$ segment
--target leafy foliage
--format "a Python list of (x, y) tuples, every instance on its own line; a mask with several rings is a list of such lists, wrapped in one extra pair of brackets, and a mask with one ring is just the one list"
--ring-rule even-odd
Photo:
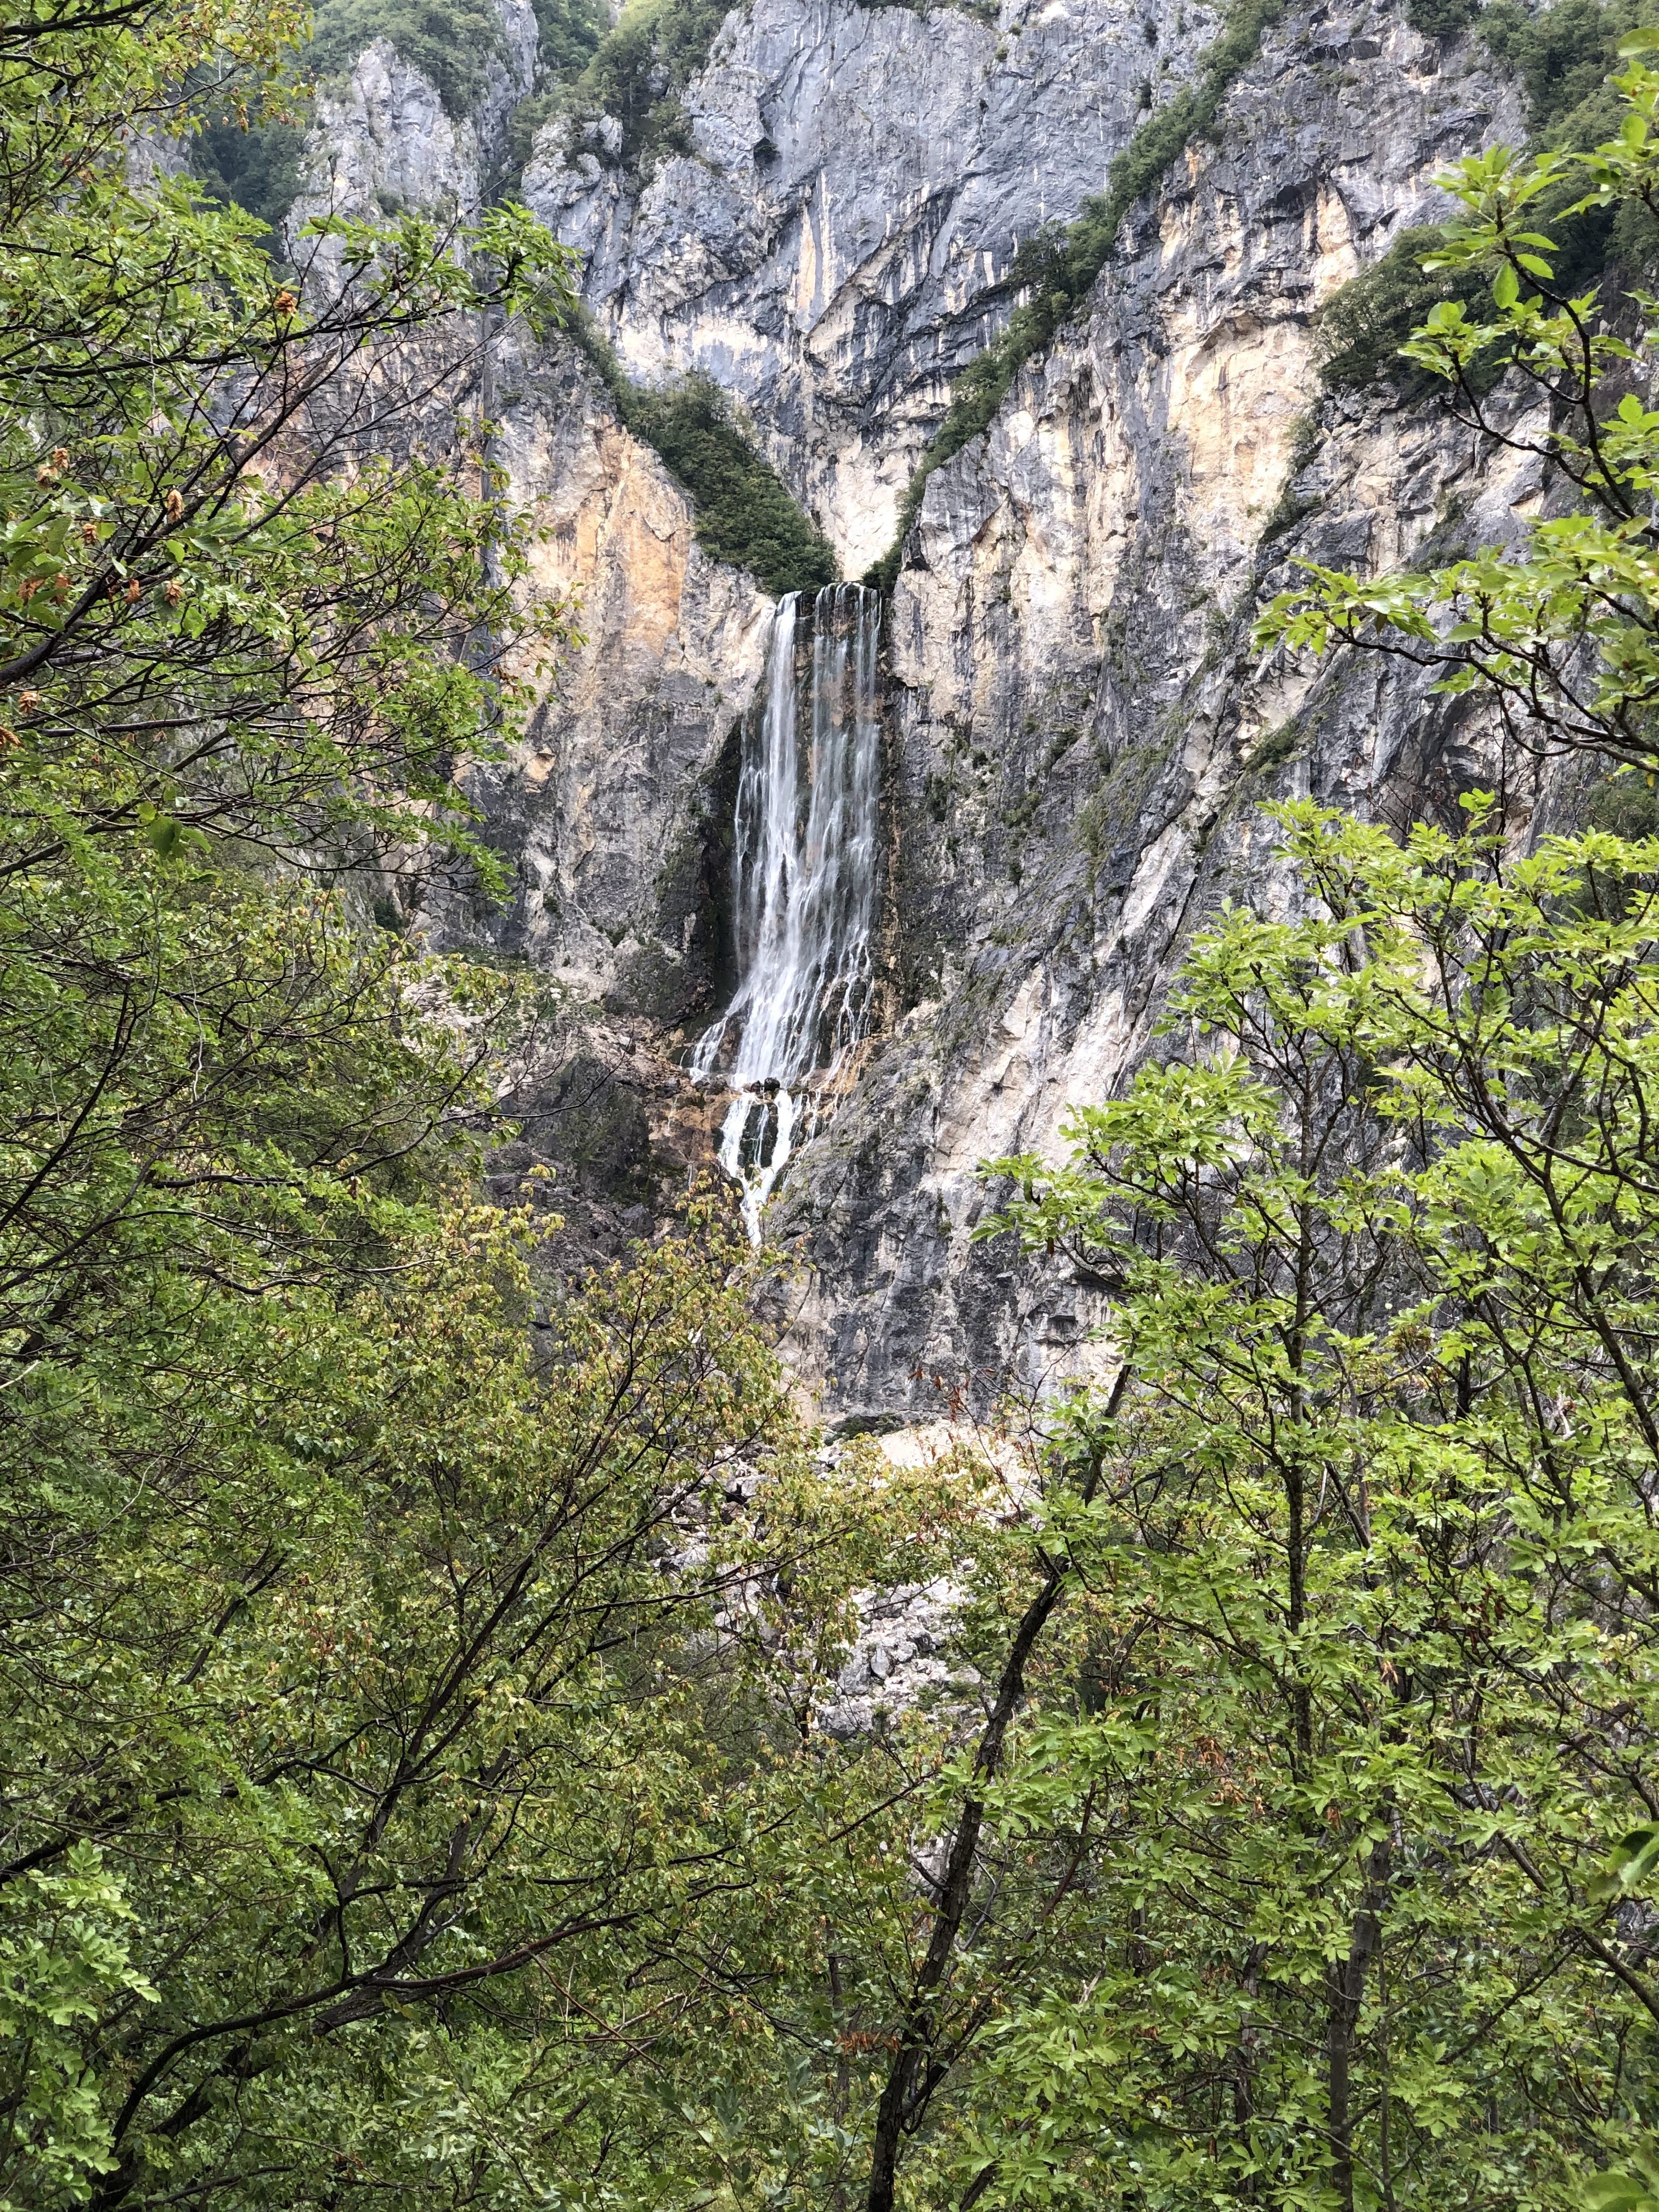
[(1495, 57), (1516, 70), (1527, 97), (1529, 125), (1535, 137), (1547, 148), (1558, 143), (1553, 135), (1591, 103), (1610, 111), (1607, 81), (1618, 64), (1620, 40), (1640, 26), (1641, 0), (1561, 0), (1534, 12), (1518, 6), (1514, 0), (1491, 0), (1478, 15), (1481, 37)]
[(658, 391), (635, 386), (589, 317), (580, 316), (574, 323), (579, 342), (600, 374), (625, 426), (653, 447), (696, 503), (696, 540), (713, 558), (748, 570), (772, 593), (815, 590), (837, 579), (835, 552), (734, 421), (728, 399), (710, 380), (693, 375)]
[[(1110, 1380), (908, 1474), (869, 1449), (810, 1455), (750, 1305), (756, 1262), (717, 1206), (693, 1197), (672, 1234), (579, 1285), (547, 1270), (545, 1188), (504, 1215), (468, 1194), (512, 980), (430, 960), (416, 933), (361, 926), (373, 891), (399, 917), (468, 832), (457, 763), (507, 742), (567, 618), (533, 599), (530, 535), (467, 441), (477, 311), (570, 312), (564, 258), (513, 208), (453, 240), (418, 222), (314, 231), (302, 289), (279, 282), (247, 217), (128, 170), (127, 133), (162, 121), (207, 46), (273, 73), (295, 25), (86, 0), (92, 19), (0, 33), (3, 438), (0, 441), (0, 2193), (24, 2207), (647, 2207), (862, 2204), (867, 2212), (1511, 2205), (1642, 2212), (1658, 2174), (1658, 1260), (1659, 854), (1627, 775), (1589, 831), (1517, 851), (1490, 801), (1403, 841), (1307, 805), (1280, 817), (1297, 898), (1221, 914), (1191, 951), (1154, 1066), (1073, 1117), (1068, 1161), (1002, 1161), (1000, 1233), (1109, 1292)], [(1651, 763), (1650, 413), (1607, 387), (1640, 353), (1553, 276), (1531, 211), (1569, 175), (1604, 210), (1649, 193), (1658, 87), (1640, 42), (1621, 84), (1635, 125), (1587, 153), (1474, 160), (1446, 267), (1492, 271), (1492, 315), (1437, 301), (1412, 350), (1482, 421), (1474, 366), (1494, 349), (1559, 403), (1543, 454), (1584, 497), (1516, 553), (1407, 580), (1325, 577), (1269, 614), (1263, 641), (1401, 648), (1499, 708), (1524, 742)], [(708, 388), (638, 394), (586, 332), (621, 407), (693, 485), (723, 557), (820, 558)], [(942, 1592), (935, 1694), (860, 1730), (831, 1717), (859, 1589)]]
[(0, 2047), (17, 2056), (9, 2069), (6, 2132), (0, 2160), (0, 2203), (10, 2212), (82, 2202), (89, 2177), (109, 2172), (108, 2137), (97, 2085), (86, 2073), (78, 2034), (112, 2002), (153, 2002), (157, 1993), (133, 1966), (131, 1948), (132, 1911), (95, 1847), (78, 1843), (64, 1853), (59, 1870), (21, 1873), (0, 1896)]
[(570, 112), (604, 112), (622, 125), (621, 158), (626, 166), (647, 170), (665, 153), (690, 150), (690, 142), (678, 94), (706, 63), (715, 35), (729, 10), (726, 0), (633, 0), (599, 42), (582, 73), (574, 82), (567, 105)]
[(1650, 1913), (1619, 1903), (1646, 1883), (1647, 1779), (1659, 1706), (1650, 1582), (1656, 1426), (1644, 1138), (1655, 1081), (1658, 851), (1590, 833), (1518, 859), (1477, 805), (1468, 834), (1386, 835), (1304, 804), (1282, 816), (1306, 918), (1229, 913), (1196, 945), (1167, 1024), (1189, 1051), (1074, 1118), (1070, 1167), (1007, 1160), (1022, 1234), (1114, 1284), (1115, 1404), (1079, 1409), (1097, 1478), (1086, 1501), (1055, 1490), (1049, 1543), (1065, 1547), (1086, 1680), (1030, 1724), (1021, 1763), (989, 1796), (988, 1820), (1078, 1856), (1073, 1980), (1055, 1971), (996, 2039), (963, 2114), (963, 2154), (992, 2203), (1135, 2202), (1386, 2203), (1395, 2192), (1564, 2204), (1581, 2172), (1653, 2125), (1659, 2092)]
[[(986, 1227), (1109, 1290), (1112, 1382), (996, 1440), (980, 1515), (947, 1537), (963, 1610), (957, 1650), (980, 1682), (971, 1723), (915, 1712), (890, 1737), (891, 1771), (911, 1786), (897, 1818), (780, 1879), (793, 1942), (766, 1983), (765, 2009), (813, 2063), (750, 2075), (714, 2137), (735, 2201), (766, 2179), (799, 2201), (893, 2208), (1272, 2205), (1290, 2211), (1414, 2201), (1638, 2206), (1659, 2118), (1652, 1763), (1659, 1728), (1651, 1495), (1659, 1471), (1650, 1127), (1659, 1084), (1659, 848), (1593, 831), (1517, 854), (1489, 799), (1472, 799), (1465, 831), (1390, 835), (1305, 803), (1281, 813), (1295, 915), (1229, 909), (1194, 945), (1163, 1030), (1170, 1057), (1073, 1118), (1071, 1160), (993, 1163), (1010, 1199)], [(834, 1835), (871, 1786), (867, 1761), (828, 1766), (812, 1819)]]
[(1474, 307), (1482, 289), (1482, 276), (1476, 269), (1425, 269), (1443, 240), (1438, 228), (1420, 226), (1401, 233), (1381, 259), (1337, 289), (1319, 313), (1317, 331), (1321, 381), (1330, 391), (1364, 389), (1386, 375), (1409, 392), (1431, 390), (1434, 382), (1426, 372), (1401, 359), (1401, 350), (1434, 306), (1443, 301), (1457, 301)]
[(536, 0), (535, 11), (538, 36), (538, 77), (544, 75), (562, 82), (575, 79), (586, 68), (604, 40), (609, 27), (609, 11), (603, 0)]
[[(270, 268), (250, 217), (205, 206), (191, 180), (167, 179), (143, 202), (102, 155), (95, 113), (84, 130), (89, 182), (67, 204), (46, 194), (54, 119), (15, 138), (13, 280), (0, 362), (9, 423), (0, 453), (0, 678), (15, 689), (9, 744), (40, 818), (33, 834), (42, 860), (87, 834), (233, 833), (262, 844), (354, 826), (361, 839), (395, 841), (410, 834), (410, 805), (465, 812), (453, 775), (459, 750), (482, 745), (526, 694), (507, 667), (562, 634), (559, 610), (515, 607), (528, 537), (524, 520), (462, 487), (477, 465), (465, 451), (390, 464), (338, 398), (370, 365), (385, 390), (382, 428), (415, 422), (434, 361), (404, 350), (416, 331), (448, 345), (436, 374), (465, 382), (474, 343), (456, 310), (497, 299), (537, 315), (569, 301), (568, 258), (521, 210), (502, 209), (453, 237), (413, 216), (386, 234), (337, 221), (313, 227), (307, 303)], [(499, 284), (476, 283), (453, 250), (459, 244), (499, 273)], [(484, 617), (495, 647), (461, 656)], [(228, 395), (210, 409), (202, 395), (210, 380)], [(41, 265), (64, 273), (43, 288)]]
[(513, 735), (536, 665), (565, 635), (564, 612), (529, 592), (527, 531), (453, 421), (468, 403), (479, 311), (494, 303), (540, 319), (569, 305), (568, 260), (518, 210), (448, 236), (422, 222), (313, 228), (302, 286), (279, 282), (251, 221), (179, 179), (135, 179), (127, 139), (176, 116), (176, 87), (215, 53), (275, 72), (293, 25), (132, 3), (0, 38), (3, 112), (0, 654), (7, 708), (0, 790), (0, 2193), (15, 2205), (323, 2204), (361, 2184), (417, 2203), (465, 2185), (493, 2203), (589, 2169), (631, 2096), (599, 2044), (592, 2094), (565, 2112), (588, 2031), (565, 2033), (573, 2005), (687, 2001), (745, 1882), (744, 1830), (714, 1784), (755, 1748), (735, 1662), (712, 1696), (696, 1663), (717, 1595), (743, 1577), (718, 1528), (701, 1571), (662, 1573), (674, 1524), (740, 1455), (786, 1487), (798, 1456), (772, 1365), (744, 1310), (743, 1250), (711, 1217), (551, 1306), (529, 1271), (545, 1224), (472, 1205), (465, 1182), (509, 988), (356, 922), (364, 884), (419, 881), (466, 836), (458, 768)]
[(725, 396), (707, 379), (690, 377), (666, 391), (634, 393), (623, 412), (628, 426), (649, 442), (696, 500), (696, 538), (712, 557), (749, 569), (769, 592), (811, 591), (836, 580), (834, 552), (796, 503), (774, 471), (761, 459), (734, 423)]
[(1413, 27), (1425, 35), (1447, 40), (1458, 35), (1477, 20), (1481, 11), (1481, 0), (1408, 0), (1407, 18)]
[(1581, 508), (1534, 523), (1522, 552), (1487, 551), (1426, 574), (1369, 580), (1310, 568), (1311, 588), (1279, 594), (1257, 627), (1260, 641), (1322, 651), (1337, 638), (1370, 651), (1399, 653), (1435, 672), (1441, 691), (1481, 694), (1495, 704), (1511, 741), (1534, 752), (1575, 744), (1651, 769), (1659, 690), (1653, 545), (1648, 495), (1659, 461), (1659, 419), (1631, 389), (1609, 405), (1607, 386), (1641, 361), (1651, 336), (1626, 339), (1610, 325), (1595, 291), (1568, 292), (1557, 273), (1543, 208), (1571, 190), (1570, 211), (1647, 215), (1655, 182), (1653, 118), (1659, 107), (1659, 76), (1645, 58), (1659, 47), (1659, 33), (1634, 32), (1622, 42), (1628, 64), (1617, 82), (1627, 120), (1619, 136), (1587, 152), (1557, 151), (1521, 159), (1504, 147), (1467, 159), (1443, 181), (1466, 210), (1430, 259), (1454, 273), (1491, 269), (1489, 311), (1474, 314), (1461, 298), (1439, 302), (1405, 349), (1407, 359), (1451, 388), (1468, 421), (1489, 428), (1486, 406), (1494, 368), (1526, 380), (1550, 400), (1558, 426), (1510, 443), (1537, 455), (1583, 495)]
[(317, 10), (313, 36), (304, 59), (307, 69), (323, 79), (348, 72), (357, 57), (375, 39), (386, 38), (405, 61), (425, 75), (439, 91), (447, 112), (459, 117), (470, 112), (483, 93), (489, 61), (502, 49), (503, 39), (500, 15), (489, 0), (325, 0)]

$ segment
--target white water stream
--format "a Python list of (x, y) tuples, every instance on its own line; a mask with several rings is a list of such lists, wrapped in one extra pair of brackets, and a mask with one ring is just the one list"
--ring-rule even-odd
[(878, 821), (880, 731), (875, 696), (880, 598), (860, 585), (823, 587), (811, 605), (805, 732), (799, 724), (799, 594), (781, 601), (769, 643), (763, 713), (746, 724), (734, 823), (734, 890), (738, 986), (726, 1012), (697, 1044), (691, 1070), (702, 1080), (721, 1074), (735, 1093), (722, 1128), (719, 1159), (742, 1189), (744, 1222), (758, 1244), (761, 1213), (804, 1127), (810, 1135), (821, 1090), (869, 1027), (873, 982), (872, 942)]

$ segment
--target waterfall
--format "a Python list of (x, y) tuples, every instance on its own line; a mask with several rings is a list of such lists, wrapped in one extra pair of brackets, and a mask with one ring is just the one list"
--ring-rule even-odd
[(820, 1087), (869, 1029), (873, 984), (872, 949), (879, 799), (879, 725), (875, 699), (880, 599), (860, 585), (838, 585), (819, 590), (811, 610), (805, 741), (799, 726), (799, 594), (781, 600), (769, 639), (763, 712), (746, 723), (734, 821), (733, 893), (739, 982), (727, 1010), (697, 1044), (691, 1071), (702, 1079), (722, 1073), (735, 1093), (722, 1128), (720, 1163), (742, 1188), (744, 1222), (758, 1243), (761, 1213), (804, 1125), (810, 1134)]

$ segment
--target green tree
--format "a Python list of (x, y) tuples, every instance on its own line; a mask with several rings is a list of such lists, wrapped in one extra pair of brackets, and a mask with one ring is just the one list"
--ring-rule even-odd
[(1581, 2172), (1656, 2118), (1653, 1917), (1607, 1891), (1603, 1870), (1653, 1796), (1656, 1338), (1645, 1127), (1655, 1096), (1655, 849), (1593, 833), (1516, 856), (1490, 820), (1406, 840), (1304, 806), (1285, 816), (1308, 915), (1285, 923), (1235, 911), (1195, 947), (1170, 1018), (1197, 1048), (1076, 1119), (1071, 1168), (1005, 1162), (1026, 1186), (1010, 1218), (1118, 1287), (1113, 1328), (1125, 1378), (1116, 1414), (1079, 1408), (1106, 1472), (1086, 1508), (1061, 1492), (1051, 1510), (1090, 1632), (1079, 1703), (1044, 1712), (992, 1816), (1050, 1837), (1077, 1830), (1091, 1801), (1103, 1829), (1086, 1862), (1094, 1946), (1002, 2029), (969, 2136), (990, 2203), (1179, 2202), (1194, 2189), (1240, 2203), (1569, 2203)]
[[(776, 1572), (791, 1562), (799, 1609), (781, 1686), (794, 1690), (834, 1650), (844, 1506), (817, 1503), (774, 1365), (745, 1310), (748, 1255), (705, 1208), (633, 1264), (562, 1292), (545, 1267), (543, 1198), (507, 1217), (468, 1197), (499, 1035), (525, 1017), (514, 990), (364, 922), (371, 894), (415, 908), (428, 872), (458, 860), (489, 880), (459, 778), (514, 734), (536, 668), (568, 629), (527, 587), (530, 529), (481, 455), (476, 364), (497, 311), (556, 316), (570, 303), (568, 258), (517, 209), (470, 227), (314, 225), (286, 280), (261, 250), (261, 226), (149, 158), (144, 143), (188, 121), (179, 88), (240, 71), (252, 112), (302, 26), (277, 14), (122, 1), (0, 25), (0, 2193), (16, 2205), (337, 2204), (349, 2194), (506, 2203), (590, 2187), (646, 2197), (686, 2164), (642, 2056), (726, 2000), (760, 1942), (755, 1836), (799, 1798), (759, 1757), (788, 1708), (771, 1685)], [(771, 1523), (724, 1526), (709, 1498), (766, 1477)]]
[[(1291, 914), (1230, 911), (1194, 944), (1165, 1023), (1164, 1054), (1115, 1099), (1077, 1112), (1071, 1163), (996, 1162), (1015, 1194), (993, 1224), (1111, 1294), (1115, 1385), (1052, 1410), (969, 1587), (962, 1641), (979, 1662), (981, 1723), (904, 1811), (914, 1875), (908, 1898), (864, 1890), (857, 2057), (842, 2069), (864, 2162), (847, 2196), (866, 2205), (1384, 2206), (1646, 2203), (1659, 2103), (1655, 1497), (1659, 1497), (1659, 1325), (1653, 1245), (1659, 845), (1595, 830), (1520, 848), (1496, 798), (1473, 794), (1465, 830), (1392, 836), (1307, 805), (1282, 815)], [(1653, 306), (1556, 289), (1539, 204), (1635, 221), (1650, 210), (1656, 33), (1626, 39), (1620, 135), (1589, 149), (1475, 157), (1452, 180), (1468, 213), (1437, 252), (1460, 283), (1407, 349), (1474, 428), (1540, 455), (1557, 496), (1524, 544), (1407, 578), (1315, 574), (1264, 617), (1263, 644), (1395, 652), (1489, 703), (1506, 743), (1655, 767), (1651, 498), (1659, 422), (1632, 386)], [(1550, 399), (1540, 432), (1492, 398), (1498, 376)], [(1483, 268), (1493, 309), (1469, 309)]]

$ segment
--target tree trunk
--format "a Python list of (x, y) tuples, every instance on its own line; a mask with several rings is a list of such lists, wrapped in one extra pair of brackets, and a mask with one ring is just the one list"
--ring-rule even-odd
[(1333, 2182), (1343, 2212), (1354, 2212), (1351, 2079), (1353, 2044), (1369, 1968), (1381, 1940), (1380, 1917), (1392, 1869), (1392, 1846), (1383, 1838), (1372, 1847), (1347, 1956), (1328, 1967), (1328, 2135), (1333, 2157)]

